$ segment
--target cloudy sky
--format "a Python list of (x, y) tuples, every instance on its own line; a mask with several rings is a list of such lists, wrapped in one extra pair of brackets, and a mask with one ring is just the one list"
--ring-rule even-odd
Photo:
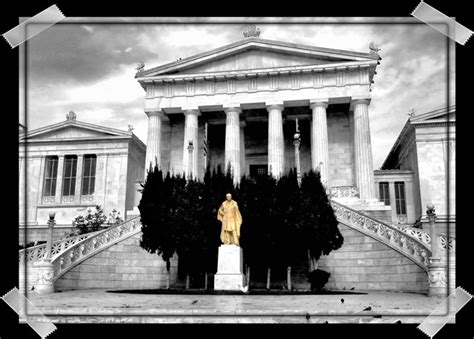
[[(130, 123), (135, 127), (134, 133), (146, 143), (147, 118), (143, 110), (145, 92), (134, 78), (136, 64), (143, 60), (146, 69), (225, 45), (240, 40), (248, 24), (136, 24), (98, 24), (90, 23), (58, 24), (28, 41), (27, 66), (28, 88), (28, 109), (27, 126), (29, 130), (65, 120), (66, 112), (74, 110), (79, 120), (125, 130)], [(407, 119), (408, 110), (413, 108), (417, 114), (445, 106), (447, 89), (447, 45), (445, 37), (425, 24), (390, 23), (378, 24), (362, 24), (257, 24), (261, 31), (261, 38), (332, 48), (366, 52), (371, 41), (376, 42), (380, 47), (381, 62), (377, 69), (370, 108), (372, 145), (375, 169), (380, 167)], [(25, 118), (20, 115), (20, 123), (25, 123)]]

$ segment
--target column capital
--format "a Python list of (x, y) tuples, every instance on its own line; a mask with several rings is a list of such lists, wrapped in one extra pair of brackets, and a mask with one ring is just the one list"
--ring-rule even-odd
[(163, 120), (167, 118), (166, 114), (161, 110), (155, 110), (151, 111), (145, 111), (146, 115), (150, 118), (152, 116), (156, 116)]
[(329, 99), (328, 98), (325, 98), (321, 99), (310, 99), (310, 108), (312, 109), (316, 107), (322, 107), (327, 108), (329, 103)]
[(240, 114), (241, 112), (242, 114), (242, 110), (239, 104), (232, 104), (228, 105), (224, 105), (223, 107), (224, 111), (226, 114), (230, 112), (236, 112)]
[(358, 104), (364, 104), (369, 105), (371, 100), (371, 98), (369, 97), (353, 97), (351, 101), (350, 108), (350, 110), (353, 110), (354, 106)]
[(280, 110), (282, 111), (284, 109), (284, 105), (283, 101), (271, 101), (269, 102), (265, 102), (265, 107), (266, 105), (267, 110), (276, 109)]
[(183, 114), (186, 115), (193, 115), (200, 116), (201, 114), (198, 108), (196, 107), (183, 107), (182, 110)]

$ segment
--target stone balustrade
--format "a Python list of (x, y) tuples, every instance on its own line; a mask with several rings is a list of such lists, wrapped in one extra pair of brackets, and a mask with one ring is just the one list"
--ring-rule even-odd
[[(25, 263), (34, 262), (42, 260), (46, 257), (46, 243), (43, 244), (26, 248), (19, 251), (19, 261)], [(52, 251), (51, 255), (54, 256), (64, 251), (75, 244), (84, 240), (92, 236), (101, 231), (84, 234), (55, 241), (52, 245)]]
[(355, 186), (335, 186), (330, 188), (330, 192), (329, 193), (330, 197), (335, 198), (358, 198), (359, 196), (359, 191), (357, 187)]
[(428, 259), (431, 255), (430, 247), (416, 237), (409, 234), (394, 226), (386, 224), (332, 200), (331, 203), (338, 221), (380, 241), (408, 258), (425, 270), (428, 271)]
[[(429, 233), (421, 229), (416, 229), (411, 227), (398, 225), (394, 225), (392, 226), (411, 236), (417, 239), (428, 247), (431, 247), (431, 237)], [(443, 252), (444, 251), (455, 252), (455, 247), (456, 239), (452, 236), (448, 236), (444, 234), (438, 234), (438, 245), (439, 249)]]
[(86, 238), (81, 241), (77, 242), (72, 246), (52, 257), (51, 261), (53, 268), (53, 281), (54, 281), (78, 264), (98, 252), (119, 242), (141, 231), (141, 224), (138, 216), (123, 223), (95, 233), (91, 236)]

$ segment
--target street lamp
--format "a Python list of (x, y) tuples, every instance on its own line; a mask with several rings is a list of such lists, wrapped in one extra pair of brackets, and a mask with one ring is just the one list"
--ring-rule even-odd
[(189, 140), (189, 143), (187, 148), (188, 150), (188, 178), (190, 181), (193, 177), (193, 169), (194, 165), (193, 160), (194, 162), (193, 155), (193, 151), (194, 147), (193, 142), (192, 140)]
[(301, 179), (300, 160), (300, 154), (299, 149), (300, 151), (301, 138), (298, 129), (294, 135), (294, 142), (293, 142), (295, 149), (295, 158), (296, 172), (298, 184), (301, 184)]
[(431, 252), (432, 250), (431, 261), (434, 262), (439, 262), (440, 260), (438, 242), (438, 238), (437, 234), (435, 221), (437, 217), (435, 212), (435, 208), (433, 204), (428, 202), (427, 207), (427, 211), (426, 213), (428, 218), (430, 230), (431, 244)]

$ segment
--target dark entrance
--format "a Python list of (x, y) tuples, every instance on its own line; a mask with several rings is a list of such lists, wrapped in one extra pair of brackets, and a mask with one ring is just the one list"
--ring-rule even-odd
[(267, 172), (268, 166), (263, 164), (258, 164), (260, 165), (249, 165), (250, 176), (253, 177), (255, 177), (259, 175), (267, 175)]

